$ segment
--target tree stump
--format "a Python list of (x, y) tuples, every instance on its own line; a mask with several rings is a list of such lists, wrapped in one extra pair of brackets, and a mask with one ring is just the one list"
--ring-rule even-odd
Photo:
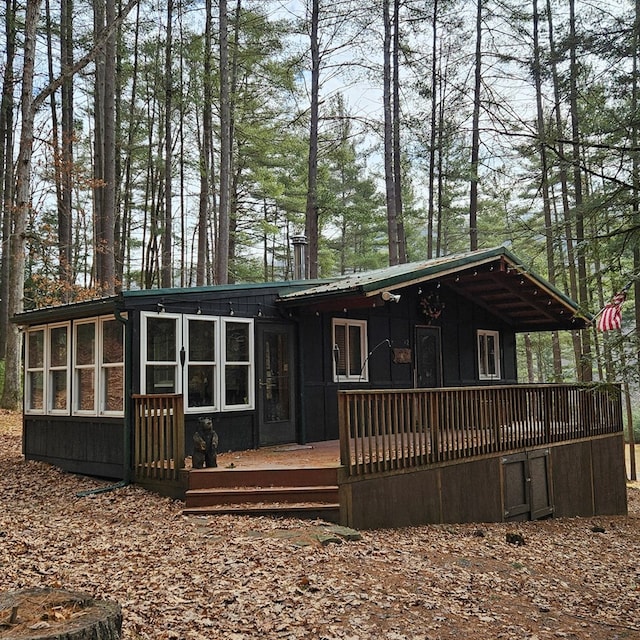
[(121, 640), (122, 616), (120, 604), (105, 600), (97, 600), (86, 594), (58, 589), (37, 588), (10, 592), (0, 594), (0, 640)]

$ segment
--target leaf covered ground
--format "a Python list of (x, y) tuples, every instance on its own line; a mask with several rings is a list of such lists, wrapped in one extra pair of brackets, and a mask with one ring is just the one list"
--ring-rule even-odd
[[(336, 539), (322, 535), (330, 526), (318, 521), (227, 516), (184, 517), (181, 504), (132, 486), (78, 498), (78, 492), (108, 486), (106, 482), (69, 474), (42, 463), (24, 461), (20, 450), (20, 415), (0, 415), (0, 592), (37, 587), (57, 587), (117, 601), (124, 611), (123, 637), (127, 639), (244, 639), (271, 638), (434, 640), (443, 638), (486, 639), (640, 639), (640, 485), (629, 485), (629, 515), (507, 524), (447, 525), (363, 532), (360, 540)], [(0, 638), (11, 637), (6, 627), (0, 626)], [(507, 534), (517, 541), (525, 544), (508, 544)]]

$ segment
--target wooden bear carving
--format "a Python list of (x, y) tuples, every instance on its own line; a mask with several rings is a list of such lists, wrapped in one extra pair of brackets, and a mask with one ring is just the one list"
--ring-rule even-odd
[(218, 436), (213, 427), (212, 419), (208, 417), (200, 418), (199, 419), (199, 426), (193, 437), (194, 443), (194, 448), (192, 458), (192, 467), (195, 469), (217, 467), (217, 458)]

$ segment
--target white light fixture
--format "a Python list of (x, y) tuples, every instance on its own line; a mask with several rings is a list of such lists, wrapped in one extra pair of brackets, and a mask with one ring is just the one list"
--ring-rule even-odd
[(397, 303), (401, 300), (401, 295), (399, 294), (394, 294), (389, 291), (382, 291), (381, 296), (382, 300), (386, 302), (393, 302)]

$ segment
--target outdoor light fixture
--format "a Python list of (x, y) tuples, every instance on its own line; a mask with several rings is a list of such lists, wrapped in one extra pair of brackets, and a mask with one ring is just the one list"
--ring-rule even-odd
[(397, 303), (399, 302), (401, 298), (401, 294), (394, 294), (389, 291), (384, 291), (381, 293), (381, 297), (383, 301), (387, 302), (391, 301)]

